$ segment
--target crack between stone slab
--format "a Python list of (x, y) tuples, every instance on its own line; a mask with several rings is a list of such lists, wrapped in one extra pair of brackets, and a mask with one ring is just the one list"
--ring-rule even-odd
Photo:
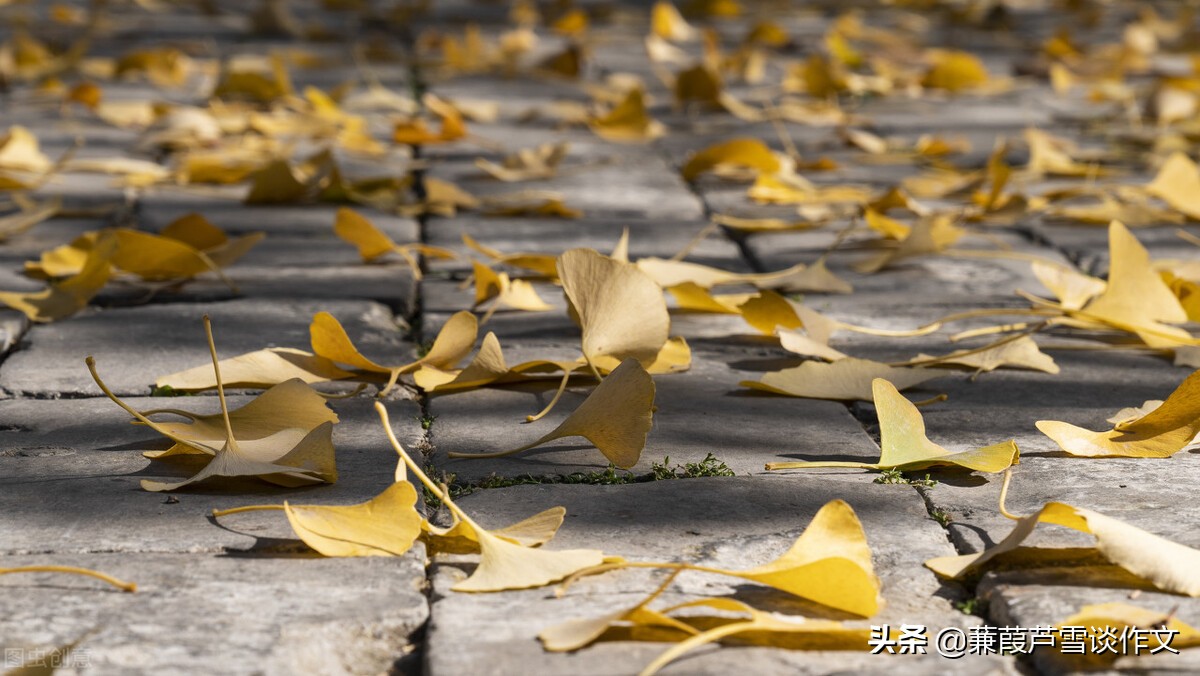
[[(724, 227), (720, 227), (721, 236), (732, 243), (737, 247), (744, 262), (755, 272), (761, 273), (768, 271), (761, 260), (749, 245), (747, 234), (735, 233)], [(703, 211), (703, 217), (706, 222), (711, 222), (713, 211), (709, 203), (696, 189), (692, 182), (684, 180), (684, 184), (689, 192), (701, 203)], [(675, 166), (670, 155), (656, 144), (653, 148), (670, 168)]]

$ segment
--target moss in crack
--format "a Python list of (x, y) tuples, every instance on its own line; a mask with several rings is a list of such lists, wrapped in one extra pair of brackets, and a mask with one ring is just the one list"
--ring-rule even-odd
[(953, 521), (951, 514), (943, 510), (935, 508), (929, 512), (931, 518), (938, 522), (944, 529)]
[[(452, 500), (481, 490), (526, 485), (550, 484), (619, 485), (688, 478), (734, 476), (734, 472), (722, 461), (709, 453), (701, 462), (670, 465), (669, 458), (653, 463), (648, 474), (636, 474), (610, 465), (602, 470), (555, 475), (534, 476), (528, 474), (506, 477), (493, 474), (473, 482), (459, 482), (455, 474), (443, 471), (430, 464), (425, 465), (426, 474), (446, 486)], [(423, 489), (424, 502), (431, 510), (441, 507), (441, 499), (429, 489)]]
[(422, 430), (428, 432), (437, 418), (438, 416), (426, 413), (424, 413), (416, 417), (417, 421), (420, 423)]
[(928, 488), (934, 487), (938, 484), (937, 480), (933, 480), (928, 473), (922, 478), (907, 478), (902, 471), (893, 468), (881, 470), (880, 476), (874, 479), (873, 483), (882, 484), (905, 484)]
[(979, 597), (972, 597), (965, 600), (953, 603), (956, 609), (965, 614), (973, 615), (985, 618), (987, 617), (988, 604), (987, 600)]

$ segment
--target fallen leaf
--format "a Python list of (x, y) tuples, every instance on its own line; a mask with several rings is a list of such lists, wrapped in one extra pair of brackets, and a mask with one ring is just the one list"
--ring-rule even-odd
[(1030, 336), (1023, 336), (1014, 340), (1002, 339), (993, 346), (986, 346), (979, 348), (958, 350), (944, 355), (932, 356), (922, 353), (910, 361), (908, 365), (931, 366), (959, 366), (973, 369), (979, 372), (988, 372), (1004, 366), (1040, 371), (1053, 374), (1059, 373), (1060, 369), (1051, 357), (1040, 350), (1036, 342)]
[(902, 396), (893, 384), (882, 378), (875, 378), (872, 384), (874, 402), (879, 420), (881, 456), (877, 463), (866, 463), (839, 461), (795, 462), (779, 462), (766, 464), (767, 470), (800, 469), (823, 467), (849, 467), (880, 470), (889, 469), (911, 471), (943, 466), (958, 467), (973, 471), (993, 473), (1002, 471), (1018, 462), (1019, 450), (1012, 440), (968, 451), (951, 452), (929, 440), (925, 433), (925, 423), (917, 407)]
[(921, 80), (921, 84), (926, 87), (945, 90), (953, 93), (981, 87), (989, 82), (988, 73), (979, 58), (968, 52), (948, 50), (931, 50), (929, 56), (930, 66)]
[(511, 279), (508, 274), (503, 272), (498, 273), (476, 260), (473, 264), (473, 277), (475, 284), (475, 300), (473, 309), (489, 301), (495, 300), (481, 321), (486, 322), (496, 310), (502, 307), (523, 311), (536, 312), (552, 310), (553, 306), (546, 303), (539, 295), (531, 283), (520, 279)]
[(811, 291), (835, 293), (848, 293), (852, 291), (852, 287), (829, 271), (822, 260), (811, 265), (799, 264), (780, 271), (763, 273), (737, 273), (689, 262), (648, 257), (637, 260), (637, 268), (648, 275), (664, 289), (687, 283), (691, 283), (707, 290), (715, 286), (735, 284), (750, 284), (762, 289), (776, 289), (787, 292), (800, 291)]
[(1153, 268), (1147, 251), (1122, 223), (1114, 221), (1109, 228), (1110, 270), (1105, 290), (1091, 300), (1080, 310), (1073, 313), (1086, 320), (1098, 321), (1136, 334), (1150, 347), (1170, 347), (1191, 342), (1192, 338), (1185, 330), (1163, 324), (1187, 322), (1187, 315), (1176, 296)]
[(603, 356), (620, 361), (633, 357), (646, 368), (655, 361), (669, 336), (670, 319), (662, 291), (658, 285), (637, 266), (610, 258), (590, 249), (579, 248), (564, 252), (559, 258), (557, 272), (568, 300), (582, 330), (582, 353), (589, 363), (594, 363)]
[[(187, 479), (175, 483), (142, 479), (141, 484), (144, 489), (152, 492), (169, 491), (211, 478), (224, 477), (257, 477), (285, 487), (292, 487), (337, 481), (332, 438), (333, 421), (325, 421), (310, 429), (279, 424), (279, 431), (260, 438), (238, 440), (234, 435), (225, 400), (224, 389), (208, 317), (204, 319), (225, 430), (224, 438), (217, 443), (201, 441), (181, 436), (130, 407), (111, 392), (99, 377), (92, 356), (86, 362), (94, 380), (105, 395), (140, 422), (175, 442), (213, 457), (199, 472)], [(278, 413), (286, 418), (287, 412)]]
[[(376, 406), (391, 443), (407, 467), (429, 491), (433, 492), (461, 523), (462, 532), (467, 533), (479, 544), (481, 561), (470, 577), (450, 588), (455, 591), (485, 592), (538, 587), (563, 579), (581, 570), (594, 567), (608, 560), (600, 550), (576, 550), (554, 551), (522, 545), (495, 532), (490, 532), (480, 526), (452, 500), (445, 489), (432, 481), (402, 448), (392, 433), (383, 404), (377, 401)], [(536, 521), (535, 532), (544, 533), (547, 520), (553, 522), (555, 512), (548, 511), (534, 517), (531, 521)], [(523, 531), (521, 522), (509, 528)], [(539, 537), (536, 544), (540, 545), (545, 540)]]
[[(683, 640), (662, 654), (639, 672), (639, 676), (652, 676), (688, 652), (701, 646), (735, 636), (752, 635), (759, 645), (804, 650), (833, 651), (869, 651), (873, 634), (869, 628), (848, 627), (840, 622), (810, 619), (797, 616), (782, 617), (761, 611), (734, 599), (705, 599), (671, 607), (668, 611), (706, 607), (725, 613), (717, 617), (717, 626)], [(702, 617), (691, 615), (680, 618), (686, 621), (701, 624)], [(739, 613), (750, 617), (744, 620), (730, 619), (726, 613)]]
[(451, 458), (483, 458), (507, 456), (524, 451), (554, 440), (572, 436), (581, 436), (587, 439), (613, 464), (625, 470), (637, 463), (651, 427), (655, 388), (649, 373), (634, 359), (626, 359), (601, 382), (576, 410), (554, 429), (531, 443), (511, 450), (476, 454), (451, 452), (447, 456)]
[(413, 273), (414, 279), (421, 280), (423, 276), (416, 255), (420, 254), (439, 259), (452, 259), (457, 257), (454, 252), (444, 248), (418, 243), (399, 245), (379, 229), (368, 219), (360, 213), (352, 209), (341, 207), (335, 215), (334, 232), (338, 237), (356, 246), (364, 262), (371, 262), (389, 253), (396, 253), (404, 260)]
[(681, 170), (683, 178), (688, 181), (693, 181), (701, 174), (722, 165), (731, 165), (750, 169), (762, 173), (773, 174), (780, 170), (781, 164), (775, 153), (760, 140), (749, 138), (737, 138), (704, 148), (690, 157)]
[(263, 505), (213, 511), (214, 518), (247, 511), (275, 509), (284, 511), (293, 530), (302, 541), (314, 550), (327, 557), (398, 556), (406, 554), (421, 533), (422, 518), (415, 508), (417, 494), (412, 484), (407, 481), (398, 481), (373, 498), (363, 503), (345, 506), (333, 505), (295, 505), (285, 502), (281, 505)]
[(652, 7), (651, 14), (651, 30), (654, 35), (664, 40), (675, 42), (681, 42), (693, 40), (696, 36), (697, 32), (683, 17), (671, 3), (661, 0)]
[(873, 398), (872, 383), (875, 379), (885, 379), (902, 390), (941, 376), (932, 370), (919, 368), (897, 367), (864, 359), (849, 358), (827, 363), (810, 361), (794, 367), (764, 374), (759, 381), (741, 381), (740, 385), (754, 389), (797, 397), (851, 401), (857, 400), (869, 401)]
[(1194, 220), (1200, 220), (1200, 169), (1183, 152), (1176, 152), (1169, 157), (1151, 183), (1145, 186), (1146, 192), (1161, 199), (1173, 208)]
[(507, 182), (518, 182), (553, 178), (557, 173), (558, 167), (568, 152), (569, 144), (565, 142), (543, 144), (535, 148), (520, 149), (515, 153), (505, 156), (500, 165), (482, 158), (476, 159), (475, 165), (494, 178)]
[(606, 114), (590, 118), (588, 123), (593, 132), (602, 138), (611, 141), (633, 143), (646, 143), (665, 134), (666, 130), (662, 124), (649, 116), (645, 104), (643, 91), (639, 88), (632, 88), (621, 102)]
[(30, 321), (41, 323), (55, 321), (71, 315), (86, 307), (91, 300), (110, 279), (112, 267), (112, 258), (118, 244), (112, 234), (99, 237), (92, 249), (88, 252), (79, 272), (59, 282), (52, 282), (46, 290), (35, 292), (0, 292), (0, 302), (25, 314)]
[(853, 265), (855, 270), (868, 274), (876, 272), (909, 258), (938, 253), (948, 248), (967, 233), (954, 223), (954, 217), (949, 214), (936, 214), (929, 217), (920, 219), (912, 227), (908, 235), (894, 248), (884, 251)]
[(458, 312), (450, 318), (439, 333), (428, 353), (413, 362), (395, 366), (381, 365), (364, 356), (355, 346), (338, 320), (326, 312), (319, 312), (314, 315), (310, 328), (310, 334), (313, 353), (318, 356), (372, 373), (388, 374), (388, 380), (379, 396), (385, 396), (395, 384), (400, 375), (416, 370), (421, 364), (428, 363), (437, 366), (453, 366), (472, 350), (477, 332), (477, 320), (468, 312)]
[(36, 136), (25, 127), (19, 125), (15, 125), (8, 128), (4, 135), (0, 137), (0, 169), (36, 173), (42, 173), (47, 171), (53, 166), (53, 162), (41, 151)]
[[(1057, 625), (1061, 629), (1067, 627), (1085, 627), (1087, 640), (1098, 646), (1105, 645), (1107, 633), (1115, 631), (1118, 636), (1127, 635), (1137, 646), (1138, 636), (1133, 630), (1139, 630), (1147, 643), (1140, 649), (1121, 646), (1118, 651), (1097, 650), (1088, 652), (1085, 659), (1092, 668), (1110, 668), (1115, 661), (1125, 656), (1142, 654), (1142, 650), (1151, 651), (1163, 643), (1168, 644), (1173, 651), (1200, 646), (1200, 631), (1175, 617), (1175, 611), (1162, 612), (1118, 602), (1108, 603), (1087, 605)], [(1060, 653), (1069, 654), (1061, 644), (1058, 649)], [(1151, 639), (1151, 633), (1157, 634), (1157, 638)]]
[[(1023, 517), (1010, 516), (1004, 510), (1002, 493), (1001, 512), (1017, 521), (1016, 526), (1004, 540), (980, 553), (935, 558), (925, 562), (925, 566), (941, 576), (957, 580), (978, 573), (993, 560), (1006, 566), (1017, 566), (1023, 561), (1037, 561), (1038, 567), (1047, 567), (1055, 554), (1060, 554), (1068, 561), (1079, 561), (1081, 554), (1092, 553), (1142, 579), (1164, 592), (1200, 597), (1200, 551), (1184, 546), (1094, 511), (1058, 502), (1048, 502), (1036, 513)], [(1058, 525), (1095, 536), (1095, 547), (1063, 549), (1024, 547), (1020, 544), (1031, 534), (1039, 522)]]
[(1070, 455), (1089, 457), (1133, 457), (1164, 458), (1173, 455), (1189, 445), (1200, 431), (1200, 372), (1196, 372), (1186, 378), (1161, 405), (1141, 415), (1117, 423), (1112, 430), (1105, 432), (1093, 432), (1064, 422), (1041, 420), (1036, 423), (1037, 428)]

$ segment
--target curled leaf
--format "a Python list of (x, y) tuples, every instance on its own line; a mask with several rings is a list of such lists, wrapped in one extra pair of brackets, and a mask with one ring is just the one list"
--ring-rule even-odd
[(973, 450), (953, 453), (929, 440), (926, 435), (924, 421), (917, 407), (902, 396), (892, 383), (877, 377), (872, 384), (874, 402), (879, 420), (881, 455), (878, 463), (862, 463), (837, 461), (821, 462), (783, 462), (766, 464), (769, 470), (814, 468), (819, 467), (855, 467), (867, 469), (896, 469), (908, 471), (940, 466), (954, 466), (981, 472), (1000, 472), (1015, 464), (1020, 456), (1017, 446), (1012, 440)]
[(1087, 457), (1133, 457), (1162, 458), (1171, 456), (1188, 446), (1200, 431), (1200, 370), (1187, 377), (1166, 400), (1146, 413), (1119, 422), (1108, 432), (1094, 432), (1064, 422), (1044, 420), (1036, 422), (1037, 429), (1050, 438), (1068, 454)]
[(530, 449), (554, 440), (572, 436), (581, 436), (589, 440), (611, 463), (625, 470), (637, 463), (652, 425), (655, 386), (649, 374), (635, 359), (627, 359), (603, 380), (578, 408), (553, 430), (527, 445), (508, 451), (474, 454), (450, 452), (450, 458), (478, 458), (506, 456)]

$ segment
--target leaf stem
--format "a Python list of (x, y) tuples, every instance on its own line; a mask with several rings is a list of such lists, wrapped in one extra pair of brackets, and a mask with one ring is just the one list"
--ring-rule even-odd
[(1005, 471), (999, 498), (999, 512), (1007, 518), (1014, 520), (1019, 520), (1023, 518), (1009, 512), (1006, 508), (1006, 499), (1012, 475), (1011, 468)]
[(35, 573), (39, 572), (50, 573), (60, 573), (81, 575), (95, 578), (103, 581), (126, 592), (135, 592), (137, 588), (136, 583), (126, 582), (104, 573), (89, 569), (70, 566), (45, 565), (30, 566), (7, 568), (0, 568), (0, 575), (16, 573)]
[(96, 369), (94, 356), (87, 356), (85, 362), (96, 384), (107, 397), (139, 421), (175, 442), (195, 449), (207, 454), (215, 454), (219, 450), (180, 437), (165, 430), (160, 425), (134, 409), (117, 397), (100, 378)]
[(437, 495), (452, 513), (464, 521), (478, 532), (486, 533), (486, 530), (481, 527), (450, 499), (449, 491), (442, 486), (432, 481), (406, 452), (392, 433), (387, 411), (381, 402), (375, 401), (375, 408), (387, 432), (388, 439), (407, 467), (420, 481), (424, 486)]
[(233, 434), (220, 369), (211, 327), (211, 318), (207, 314), (202, 317), (205, 330), (206, 337), (213, 365), (216, 384), (222, 416), (226, 432), (229, 449), (234, 452), (240, 452)]
[(555, 394), (549, 403), (538, 413), (534, 415), (527, 416), (525, 422), (528, 423), (534, 422), (545, 416), (557, 404), (563, 393), (575, 368), (564, 368), (564, 373)]

